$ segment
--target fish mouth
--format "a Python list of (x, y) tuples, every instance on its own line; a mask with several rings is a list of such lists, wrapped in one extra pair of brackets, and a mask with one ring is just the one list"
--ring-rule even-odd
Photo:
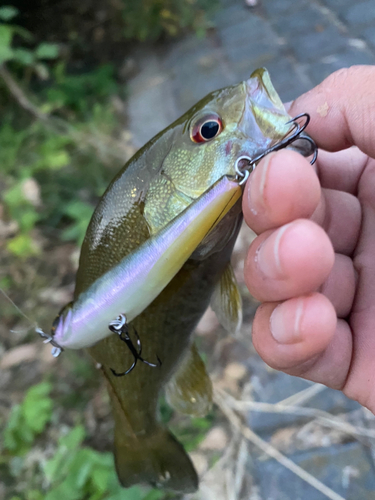
[(282, 102), (272, 84), (268, 71), (264, 68), (260, 68), (253, 72), (249, 79), (244, 82), (246, 95), (244, 108), (242, 116), (238, 126), (241, 131), (249, 140), (248, 144), (251, 150), (245, 153), (253, 158), (263, 153), (269, 148), (284, 138), (290, 131), (292, 127), (290, 122), (291, 118), (286, 111)]

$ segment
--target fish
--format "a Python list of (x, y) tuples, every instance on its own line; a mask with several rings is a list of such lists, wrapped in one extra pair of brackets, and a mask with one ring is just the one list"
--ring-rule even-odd
[[(114, 438), (115, 465), (120, 483), (125, 487), (140, 483), (183, 493), (194, 492), (198, 487), (198, 476), (184, 448), (158, 418), (160, 395), (164, 389), (168, 401), (175, 409), (189, 415), (204, 416), (212, 404), (212, 384), (192, 338), (195, 327), (210, 304), (227, 331), (235, 332), (240, 328), (242, 317), (242, 301), (230, 262), (232, 250), (242, 222), (241, 201), (243, 186), (239, 172), (242, 159), (257, 158), (291, 133), (290, 118), (272, 84), (267, 70), (261, 68), (252, 73), (248, 80), (210, 93), (171, 125), (157, 135), (135, 154), (113, 180), (96, 207), (82, 245), (73, 302), (65, 307), (52, 326), (52, 343), (60, 348), (86, 348), (101, 369), (109, 391), (115, 423)], [(117, 336), (107, 327), (116, 317), (123, 318)], [(144, 360), (122, 377), (125, 368), (134, 366), (138, 358)]]

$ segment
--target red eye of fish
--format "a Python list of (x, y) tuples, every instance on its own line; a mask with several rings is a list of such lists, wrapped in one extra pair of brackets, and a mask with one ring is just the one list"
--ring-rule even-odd
[(198, 122), (193, 128), (191, 133), (191, 137), (194, 142), (199, 143), (206, 142), (214, 138), (222, 131), (223, 127), (222, 121), (219, 116), (214, 115), (212, 116), (206, 117)]

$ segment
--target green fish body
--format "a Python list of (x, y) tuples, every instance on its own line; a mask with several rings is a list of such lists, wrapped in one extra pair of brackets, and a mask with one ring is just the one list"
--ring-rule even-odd
[[(115, 460), (119, 480), (125, 488), (140, 482), (187, 493), (196, 490), (199, 480), (192, 464), (183, 447), (158, 420), (158, 399), (162, 390), (166, 388), (168, 400), (174, 407), (190, 415), (204, 415), (210, 407), (212, 394), (211, 383), (191, 337), (196, 326), (214, 295), (215, 307), (228, 329), (237, 329), (241, 320), (241, 301), (230, 264), (231, 253), (241, 224), (241, 202), (239, 193), (234, 204), (226, 210), (225, 215), (207, 235), (173, 278), (161, 292), (129, 325), (129, 334), (135, 344), (137, 332), (142, 345), (142, 357), (151, 362), (161, 361), (161, 366), (151, 367), (141, 362), (127, 375), (117, 378), (112, 371), (123, 372), (135, 360), (126, 344), (113, 333), (89, 348), (90, 354), (100, 365), (108, 386), (115, 420)], [(137, 250), (150, 238), (154, 238), (217, 183), (225, 177), (236, 181), (236, 160), (244, 155), (253, 158), (284, 137), (290, 130), (289, 117), (275, 91), (265, 70), (257, 70), (248, 81), (211, 93), (179, 119), (144, 146), (125, 166), (111, 183), (95, 210), (82, 247), (74, 299), (78, 301), (96, 281)]]

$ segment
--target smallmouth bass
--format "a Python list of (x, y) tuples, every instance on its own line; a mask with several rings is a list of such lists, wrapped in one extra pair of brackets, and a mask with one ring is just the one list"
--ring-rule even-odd
[[(115, 422), (115, 461), (119, 480), (125, 488), (137, 483), (146, 483), (186, 493), (195, 491), (198, 486), (198, 478), (190, 459), (176, 439), (158, 420), (158, 399), (162, 389), (166, 389), (168, 400), (173, 407), (190, 415), (205, 415), (210, 407), (212, 396), (211, 382), (190, 336), (213, 297), (212, 306), (222, 324), (228, 329), (234, 331), (239, 328), (242, 319), (241, 300), (229, 260), (241, 223), (241, 192), (235, 168), (237, 160), (242, 157), (255, 158), (287, 135), (291, 129), (290, 118), (272, 85), (267, 71), (262, 69), (254, 72), (248, 81), (210, 93), (180, 118), (145, 145), (122, 169), (109, 186), (95, 210), (83, 242), (73, 303), (67, 306), (57, 318), (53, 328), (53, 338), (60, 347), (73, 348), (89, 347), (90, 354), (100, 365), (108, 386)], [(124, 377), (115, 376), (133, 363), (133, 355), (127, 345), (108, 329), (108, 324), (120, 314), (125, 315), (134, 345), (138, 336), (141, 343), (143, 358), (150, 361), (160, 359), (161, 365), (153, 368), (141, 362)]]

